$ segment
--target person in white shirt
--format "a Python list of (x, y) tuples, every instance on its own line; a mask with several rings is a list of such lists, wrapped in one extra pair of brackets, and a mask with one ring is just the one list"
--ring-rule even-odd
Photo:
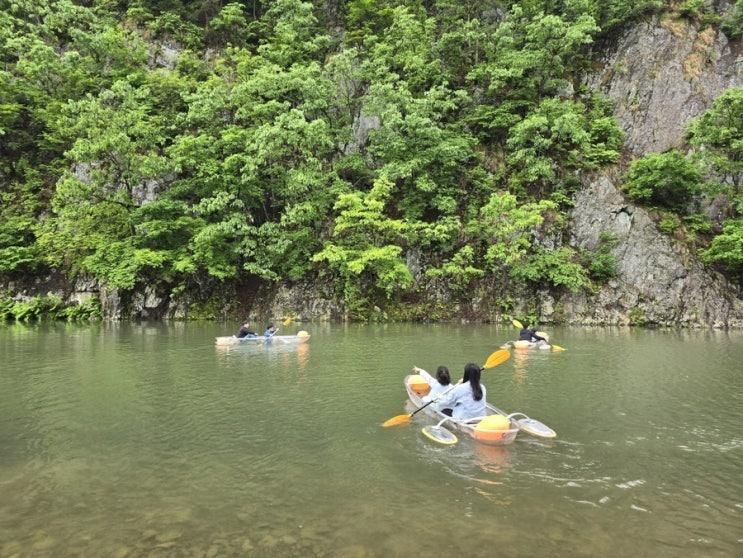
[(481, 369), (477, 364), (470, 363), (465, 366), (463, 380), (440, 399), (436, 405), (446, 414), (457, 420), (465, 420), (486, 415), (486, 387), (480, 383)]
[[(427, 403), (438, 398), (448, 390), (452, 388), (449, 371), (446, 366), (439, 366), (437, 369), (436, 378), (432, 377), (427, 371), (417, 367), (413, 367), (415, 372), (424, 378), (431, 388), (428, 394), (422, 398), (423, 402)], [(438, 403), (433, 403), (431, 406), (438, 409)]]

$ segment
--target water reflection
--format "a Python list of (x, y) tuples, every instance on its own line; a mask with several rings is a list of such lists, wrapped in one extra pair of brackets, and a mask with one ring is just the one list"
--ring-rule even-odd
[[(521, 433), (511, 446), (483, 446), (461, 433), (455, 446), (438, 445), (419, 431), (436, 420), (419, 412), (409, 426), (383, 430), (378, 423), (404, 411), (402, 378), (414, 363), (430, 369), (448, 362), (459, 379), (462, 363), (488, 357), (496, 339), (513, 337), (495, 326), (312, 324), (309, 344), (216, 348), (213, 339), (233, 329), (224, 325), (187, 322), (170, 324), (42, 324), (0, 327), (0, 555), (78, 556), (391, 556), (444, 555), (491, 556), (495, 547), (504, 556), (546, 556), (557, 547), (564, 556), (739, 556), (743, 499), (741, 476), (743, 401), (743, 339), (739, 333), (711, 331), (642, 331), (619, 328), (549, 328), (568, 352), (514, 352), (510, 361), (483, 375), (490, 400), (507, 411), (520, 410), (558, 430), (559, 438), (548, 442)], [(424, 511), (446, 513), (445, 521), (424, 521)]]
[(529, 356), (529, 350), (514, 350), (512, 353), (514, 372), (513, 376), (515, 381), (519, 384), (525, 383), (527, 376), (527, 367)]
[(309, 361), (310, 349), (309, 343), (302, 343), (297, 346), (297, 363), (298, 369), (303, 373)]
[(474, 458), (476, 463), (484, 473), (499, 475), (504, 473), (510, 469), (512, 465), (511, 454), (512, 449), (511, 446), (491, 446), (477, 443), (473, 443), (474, 451)]

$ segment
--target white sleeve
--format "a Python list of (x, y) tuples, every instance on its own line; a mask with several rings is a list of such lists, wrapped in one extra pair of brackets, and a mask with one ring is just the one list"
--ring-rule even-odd
[(438, 399), (438, 404), (439, 408), (450, 407), (458, 400), (459, 394), (459, 387), (464, 384), (457, 384), (452, 387), (446, 392)]

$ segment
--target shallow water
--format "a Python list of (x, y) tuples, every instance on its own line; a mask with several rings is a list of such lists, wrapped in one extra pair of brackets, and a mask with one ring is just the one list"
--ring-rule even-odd
[(418, 415), (411, 426), (381, 429), (382, 421), (405, 411), (402, 378), (414, 364), (432, 371), (443, 362), (459, 375), (466, 361), (483, 362), (501, 343), (515, 337), (515, 329), (496, 326), (304, 324), (313, 336), (308, 345), (214, 347), (214, 336), (232, 333), (224, 324), (0, 326), (0, 556), (345, 556), (352, 557), (471, 556), (529, 557), (534, 556), (743, 556), (743, 333), (619, 329), (553, 329), (550, 333), (567, 352), (515, 352), (508, 362), (483, 374), (489, 399), (507, 411), (523, 411), (557, 430), (558, 439), (544, 442), (521, 433), (513, 445), (499, 448), (479, 446), (462, 436), (456, 446), (432, 444), (419, 430), (433, 420)]

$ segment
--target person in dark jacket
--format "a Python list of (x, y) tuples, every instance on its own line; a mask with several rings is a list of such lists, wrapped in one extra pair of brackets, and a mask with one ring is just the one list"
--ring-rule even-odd
[(519, 340), (522, 340), (531, 342), (542, 341), (548, 341), (543, 337), (536, 334), (536, 331), (530, 329), (528, 324), (525, 324), (521, 330), (519, 336)]
[(250, 329), (250, 324), (246, 321), (241, 327), (236, 337), (238, 338), (253, 337), (257, 336), (256, 332)]

